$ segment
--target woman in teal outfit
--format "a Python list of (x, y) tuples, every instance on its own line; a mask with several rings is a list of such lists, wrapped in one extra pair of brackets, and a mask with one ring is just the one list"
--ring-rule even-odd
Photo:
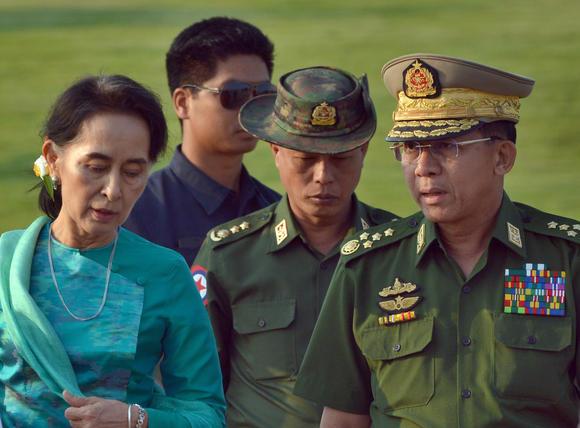
[[(155, 95), (125, 76), (99, 76), (82, 79), (66, 90), (55, 103), (43, 131), (42, 155), (35, 163), (35, 172), (43, 180), (38, 203), (46, 215), (37, 219), (25, 230), (7, 232), (0, 237), (0, 424), (3, 428), (21, 427), (206, 427), (223, 426), (225, 408), (216, 349), (207, 316), (187, 265), (177, 253), (150, 243), (121, 227), (144, 188), (151, 165), (166, 147), (167, 130), (160, 104)], [(154, 370), (159, 361), (164, 388), (155, 385)], [(155, 223), (155, 213), (150, 213), (150, 221)]]

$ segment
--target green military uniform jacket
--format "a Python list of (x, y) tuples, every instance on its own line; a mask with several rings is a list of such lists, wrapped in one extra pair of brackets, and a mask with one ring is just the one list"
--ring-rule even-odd
[[(319, 427), (322, 408), (293, 394), (294, 383), (339, 257), (340, 244), (325, 257), (309, 246), (292, 216), (286, 196), (279, 203), (211, 230), (196, 259), (196, 270), (207, 270), (208, 310), (217, 341), (224, 377), (228, 405), (227, 416), (228, 426), (277, 427)], [(352, 222), (353, 230), (360, 230), (395, 218), (393, 214), (367, 206), (353, 198), (354, 214)]]
[[(341, 251), (344, 255), (338, 265), (297, 381), (295, 393), (329, 407), (352, 413), (370, 414), (374, 427), (575, 427), (578, 419), (578, 386), (580, 364), (578, 322), (580, 291), (580, 222), (547, 214), (521, 204), (513, 204), (505, 194), (491, 241), (469, 277), (465, 278), (460, 268), (446, 253), (438, 238), (435, 226), (420, 214), (371, 229), (346, 242)], [(552, 301), (548, 308), (541, 308), (547, 301)], [(536, 305), (535, 312), (525, 305)]]

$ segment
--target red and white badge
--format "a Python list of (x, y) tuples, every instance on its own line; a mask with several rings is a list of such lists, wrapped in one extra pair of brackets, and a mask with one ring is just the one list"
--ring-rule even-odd
[(204, 267), (197, 265), (191, 266), (192, 275), (197, 288), (204, 305), (207, 306), (207, 271)]

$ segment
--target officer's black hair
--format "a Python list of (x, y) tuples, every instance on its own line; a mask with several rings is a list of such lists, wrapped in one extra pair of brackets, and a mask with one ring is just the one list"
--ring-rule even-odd
[[(153, 162), (166, 150), (168, 134), (161, 104), (156, 94), (135, 81), (123, 75), (103, 75), (99, 76), (89, 76), (77, 81), (60, 95), (51, 109), (41, 133), (41, 137), (51, 139), (56, 145), (63, 147), (72, 143), (81, 131), (84, 122), (99, 113), (121, 113), (133, 115), (142, 118), (148, 126), (150, 139), (149, 144), (149, 160)], [(47, 215), (54, 219), (59, 215), (62, 204), (60, 186), (54, 193), (54, 202), (50, 197), (44, 186), (40, 186), (39, 200), (39, 207)]]
[(508, 121), (499, 121), (487, 123), (484, 124), (481, 129), (481, 132), (484, 137), (499, 137), (511, 141), (515, 144), (516, 142), (517, 135), (515, 123)]
[(246, 22), (236, 19), (224, 17), (215, 17), (197, 22), (186, 28), (175, 38), (166, 56), (166, 69), (170, 93), (173, 94), (174, 90), (186, 83), (201, 84), (215, 76), (218, 61), (224, 61), (234, 55), (255, 55), (263, 60), (271, 77), (273, 69), (273, 44), (258, 28)]

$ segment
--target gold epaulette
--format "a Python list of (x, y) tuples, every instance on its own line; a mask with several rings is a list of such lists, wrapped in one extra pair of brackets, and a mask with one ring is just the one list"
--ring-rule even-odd
[(417, 228), (423, 217), (422, 213), (418, 213), (409, 217), (401, 219), (394, 219), (391, 221), (368, 229), (350, 236), (345, 241), (341, 248), (341, 255), (344, 260), (350, 260), (366, 253), (385, 246), (390, 245), (404, 238), (417, 232)]
[(575, 220), (550, 214), (520, 203), (515, 203), (521, 213), (523, 223), (525, 229), (538, 233), (568, 240), (580, 244), (580, 221)]
[(207, 235), (208, 241), (212, 242), (214, 246), (217, 246), (236, 241), (259, 230), (269, 223), (272, 217), (273, 212), (271, 206), (243, 217), (238, 218), (218, 226), (210, 230)]

